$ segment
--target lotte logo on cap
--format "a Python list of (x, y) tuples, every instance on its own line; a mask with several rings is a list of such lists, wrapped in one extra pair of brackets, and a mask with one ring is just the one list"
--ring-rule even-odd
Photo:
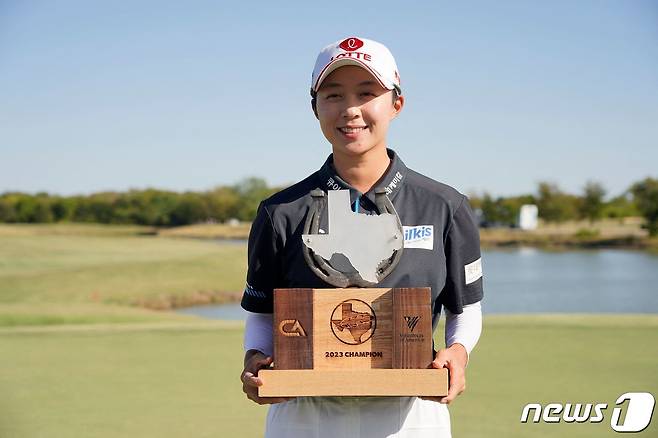
[(362, 47), (364, 43), (360, 39), (353, 37), (352, 38), (348, 38), (343, 41), (339, 44), (339, 47), (346, 51), (353, 51), (358, 49)]

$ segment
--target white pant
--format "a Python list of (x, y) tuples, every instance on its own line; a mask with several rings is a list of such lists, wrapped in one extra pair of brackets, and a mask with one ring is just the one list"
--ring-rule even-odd
[(367, 437), (378, 438), (450, 438), (450, 416), (446, 405), (413, 397), (300, 397), (293, 400), (271, 406), (268, 412), (265, 438), (363, 438)]

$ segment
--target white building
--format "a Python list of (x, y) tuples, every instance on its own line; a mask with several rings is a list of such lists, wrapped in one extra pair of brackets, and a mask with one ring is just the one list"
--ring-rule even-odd
[(536, 230), (538, 223), (538, 209), (537, 205), (531, 204), (526, 204), (521, 206), (519, 213), (518, 222), (519, 228), (523, 230)]

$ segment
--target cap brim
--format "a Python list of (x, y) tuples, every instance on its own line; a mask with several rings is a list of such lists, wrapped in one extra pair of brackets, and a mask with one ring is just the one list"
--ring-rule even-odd
[(367, 70), (379, 83), (383, 88), (391, 90), (395, 88), (394, 84), (389, 85), (385, 84), (381, 77), (369, 66), (358, 59), (342, 57), (334, 60), (325, 66), (314, 85), (313, 89), (316, 93), (320, 85), (328, 75), (338, 68), (348, 65), (353, 65)]

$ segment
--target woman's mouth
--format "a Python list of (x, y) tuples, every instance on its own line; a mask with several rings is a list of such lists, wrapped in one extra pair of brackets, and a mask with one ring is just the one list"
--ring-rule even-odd
[(367, 126), (360, 126), (358, 127), (339, 127), (338, 129), (341, 133), (346, 134), (356, 134), (361, 132), (367, 128)]

